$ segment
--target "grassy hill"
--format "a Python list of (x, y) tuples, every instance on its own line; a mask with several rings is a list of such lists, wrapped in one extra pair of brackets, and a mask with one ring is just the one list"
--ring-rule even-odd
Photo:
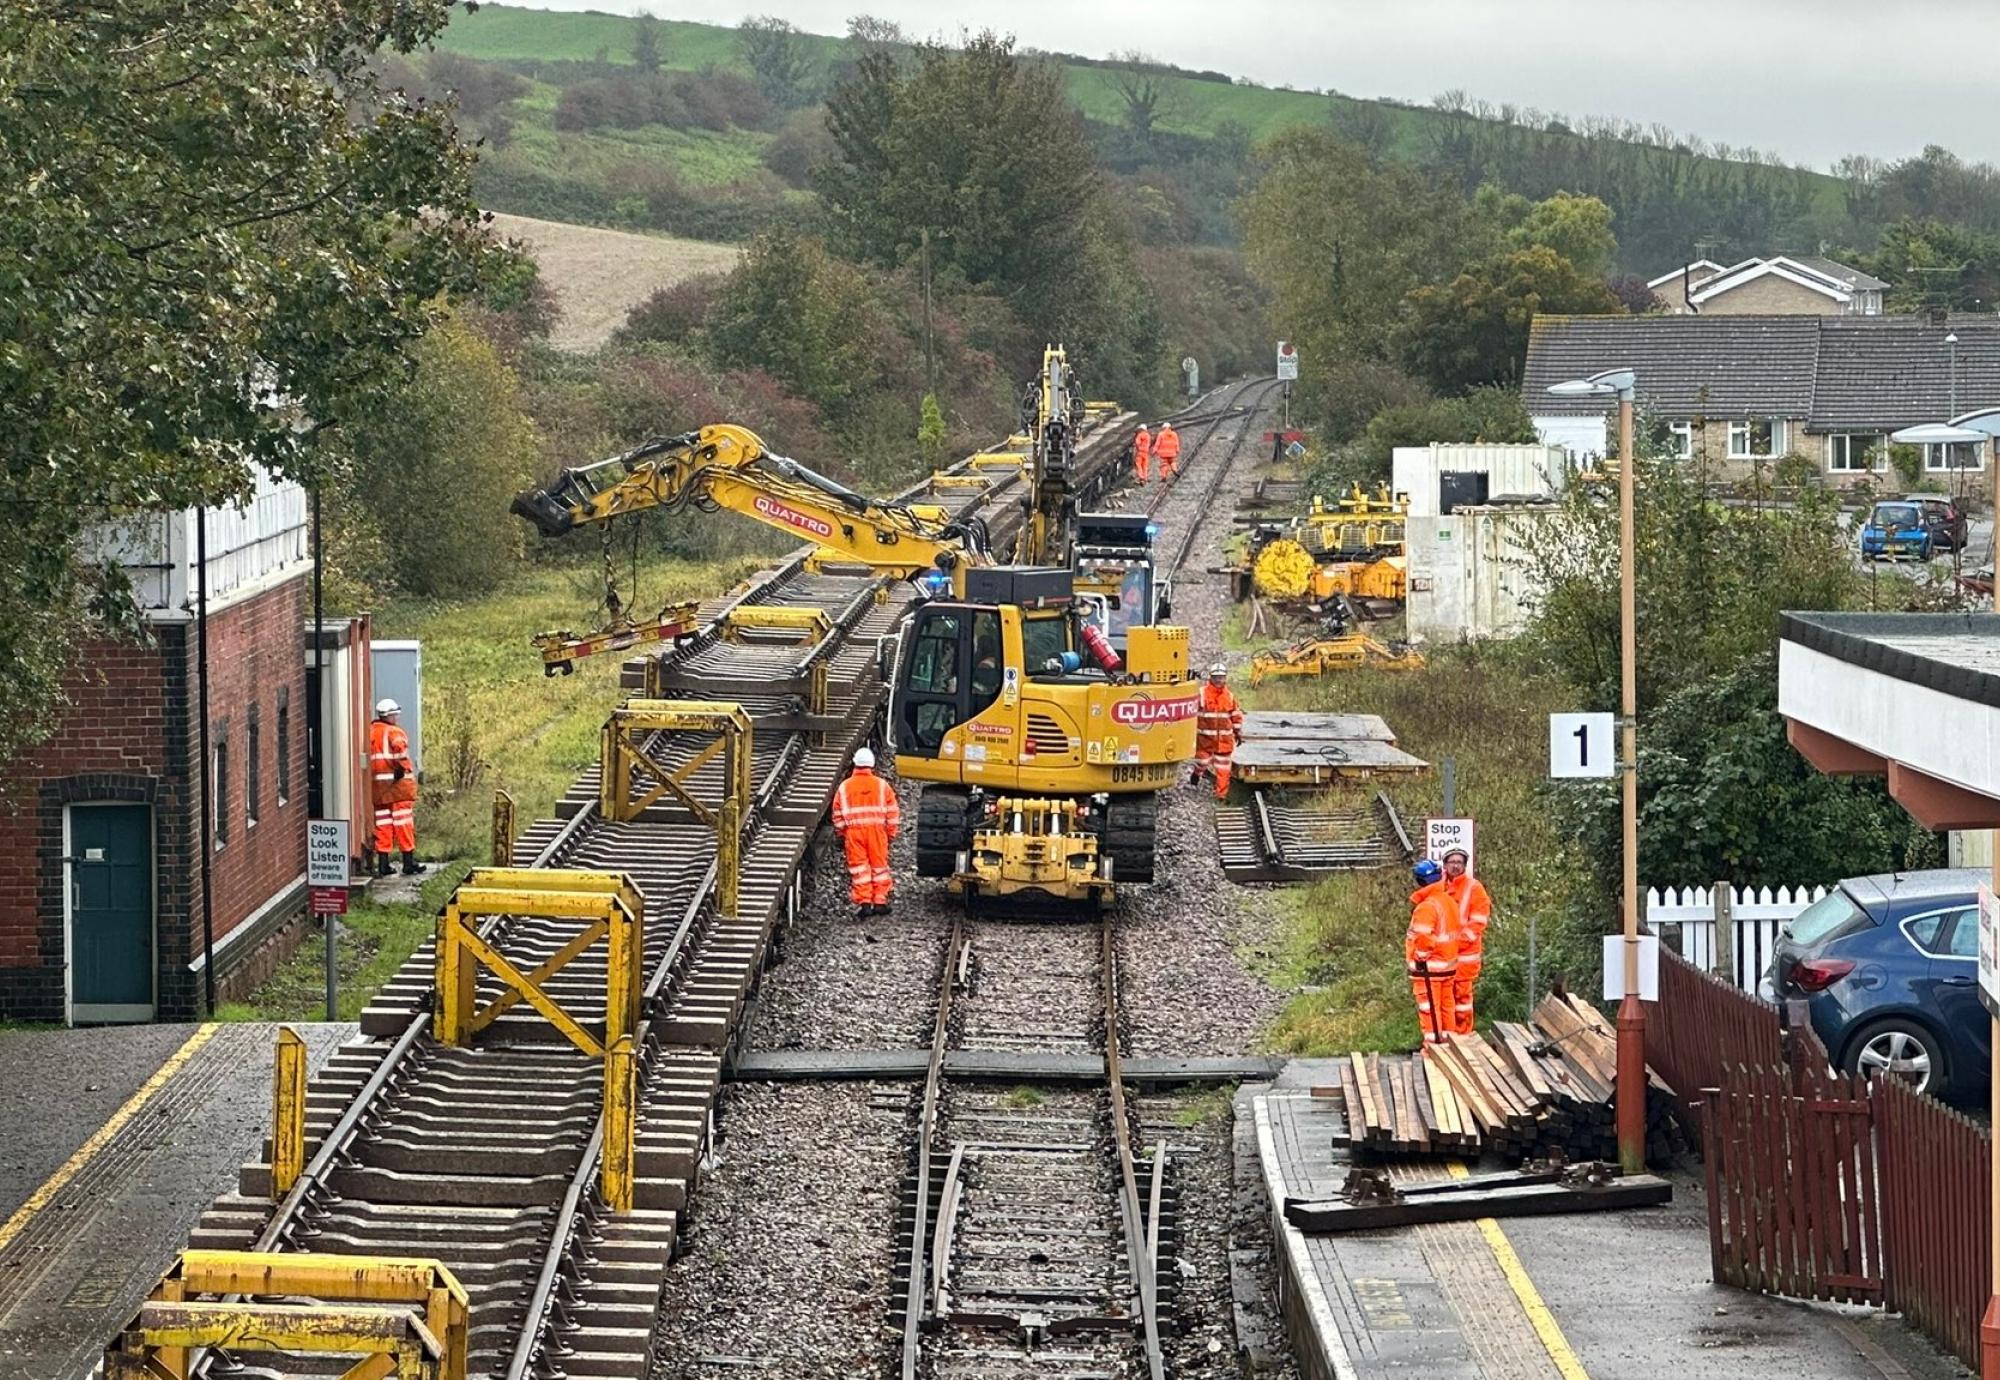
[(623, 232), (502, 214), (493, 217), (496, 231), (525, 245), (540, 268), (541, 279), (554, 293), (559, 316), (550, 334), (551, 343), (561, 349), (590, 350), (602, 346), (624, 321), (631, 308), (657, 290), (698, 274), (727, 271), (735, 265), (740, 251), (735, 246), (649, 234)]

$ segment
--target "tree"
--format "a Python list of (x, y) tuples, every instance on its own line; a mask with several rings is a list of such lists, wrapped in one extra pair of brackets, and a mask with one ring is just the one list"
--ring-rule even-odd
[(324, 472), (326, 433), (374, 412), (407, 371), (412, 346), (433, 324), (442, 294), (471, 290), (502, 252), (485, 235), (470, 187), (471, 153), (456, 141), (448, 111), (384, 89), (369, 63), (384, 47), (406, 53), (437, 36), (449, 16), (446, 0), (408, 0), (392, 5), (304, 6), (269, 0), (203, 6), (184, 0), (131, 0), (115, 5), (0, 7), (0, 216), (0, 504), (10, 516), (0, 541), (0, 759), (44, 731), (74, 646), (122, 607), (116, 578), (92, 572), (82, 538), (94, 524), (142, 513), (230, 503), (252, 492), (255, 467), (311, 480)]
[(859, 55), (886, 53), (892, 54), (908, 46), (908, 41), (900, 25), (895, 21), (866, 14), (859, 14), (849, 18), (846, 23), (846, 36), (848, 44)]
[(1109, 69), (1113, 88), (1123, 102), (1124, 117), (1128, 128), (1141, 140), (1151, 140), (1157, 122), (1179, 113), (1178, 82), (1159, 61), (1136, 49), (1113, 54), (1113, 66)]
[(1419, 287), (1410, 293), (1408, 318), (1396, 333), (1404, 366), (1441, 391), (1452, 392), (1478, 384), (1512, 384), (1518, 382), (1525, 359), (1529, 326), (1536, 314), (1612, 314), (1623, 307), (1598, 278), (1584, 274), (1549, 247), (1538, 245), (1488, 260), (1460, 274), (1449, 284)]
[(788, 110), (810, 103), (812, 79), (817, 66), (811, 38), (783, 18), (765, 15), (745, 18), (738, 26), (738, 45), (762, 93), (775, 105)]
[(926, 392), (921, 401), (917, 439), (919, 452), (925, 464), (935, 468), (942, 462), (947, 431), (944, 417), (934, 394)]
[(1137, 274), (1129, 227), (1103, 197), (1103, 178), (1057, 65), (1017, 55), (1012, 40), (982, 32), (958, 48), (921, 44), (907, 67), (885, 52), (864, 56), (827, 102), (836, 155), (816, 172), (835, 242), (845, 253), (887, 268), (914, 262), (927, 235), (934, 270), (1001, 291), (1035, 338), (1064, 341), (1093, 387), (1136, 402), (1156, 397), (1166, 381), (1161, 342), (1146, 329), (1151, 312)]
[(415, 372), (376, 407), (344, 428), (337, 446), (350, 460), (341, 507), (366, 513), (370, 535), (378, 541), (382, 573), (400, 590), (427, 596), (454, 595), (494, 588), (521, 554), (521, 524), (496, 524), (494, 517), (533, 477), (537, 464), (537, 434), (521, 400), (519, 383), (490, 342), (455, 318), (442, 324), (414, 347)]
[(661, 69), (663, 60), (660, 35), (660, 22), (656, 16), (647, 11), (640, 11), (633, 19), (633, 55), (635, 64), (641, 72), (651, 75), (657, 74)]
[(1640, 315), (1663, 311), (1664, 302), (1648, 285), (1646, 280), (1635, 274), (1615, 275), (1606, 281), (1607, 288), (1629, 314)]
[(1530, 206), (1522, 220), (1511, 231), (1509, 237), (1515, 248), (1547, 247), (1569, 262), (1583, 275), (1601, 280), (1610, 273), (1617, 253), (1617, 241), (1610, 228), (1614, 214), (1608, 205), (1594, 196), (1579, 196), (1559, 192)]
[(724, 368), (758, 368), (838, 421), (850, 413), (879, 373), (888, 332), (863, 280), (853, 267), (830, 256), (818, 243), (788, 230), (777, 230), (755, 240), (736, 269), (725, 280), (709, 314), (707, 337), (710, 356)]

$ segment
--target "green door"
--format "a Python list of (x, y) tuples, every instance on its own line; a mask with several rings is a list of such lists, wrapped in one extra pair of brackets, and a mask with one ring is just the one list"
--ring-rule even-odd
[(72, 806), (69, 811), (70, 944), (72, 1020), (77, 1021), (150, 1021), (154, 1013), (154, 924), (151, 808), (144, 805)]

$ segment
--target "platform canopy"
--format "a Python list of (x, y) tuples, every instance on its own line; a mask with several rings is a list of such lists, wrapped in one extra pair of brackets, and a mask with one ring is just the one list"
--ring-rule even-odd
[(1925, 827), (1934, 831), (2000, 828), (2000, 614), (1893, 614), (1787, 613), (1781, 616), (1779, 705), (1791, 744), (1817, 768), (1832, 775), (1885, 775), (1891, 795)]

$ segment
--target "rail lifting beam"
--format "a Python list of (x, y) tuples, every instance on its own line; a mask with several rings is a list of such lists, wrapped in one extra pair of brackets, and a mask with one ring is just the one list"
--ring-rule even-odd
[[(448, 902), (439, 916), (435, 964), (438, 1004), (437, 1037), (445, 1045), (461, 1046), (523, 1000), (543, 1015), (589, 1057), (598, 1058), (639, 1023), (644, 904), (640, 891), (625, 874), (561, 869), (476, 868)], [(546, 992), (545, 981), (600, 939), (607, 939), (608, 957), (604, 1037), (601, 1042)], [(523, 972), (477, 932), (476, 919), (492, 915), (581, 921), (583, 928), (533, 971)], [(477, 1002), (476, 977), (483, 965), (508, 989), (482, 1008)]]
[[(741, 870), (741, 835), (752, 794), (751, 771), (752, 723), (744, 708), (732, 702), (631, 699), (615, 710), (602, 731), (599, 813), (613, 822), (632, 822), (664, 797), (672, 796), (717, 837), (717, 908), (726, 917), (736, 916)], [(676, 768), (657, 759), (643, 739), (656, 731), (711, 733), (717, 738)], [(695, 797), (689, 785), (695, 773), (719, 756), (723, 757), (723, 797), (713, 809)]]
[[(202, 1348), (360, 1358), (339, 1375), (344, 1380), (466, 1380), (470, 1313), (466, 1292), (447, 1268), (435, 1259), (189, 1250), (168, 1270), (145, 1303), (104, 1353), (104, 1380), (187, 1380), (191, 1363)], [(285, 1303), (249, 1302), (273, 1298), (293, 1300)]]

